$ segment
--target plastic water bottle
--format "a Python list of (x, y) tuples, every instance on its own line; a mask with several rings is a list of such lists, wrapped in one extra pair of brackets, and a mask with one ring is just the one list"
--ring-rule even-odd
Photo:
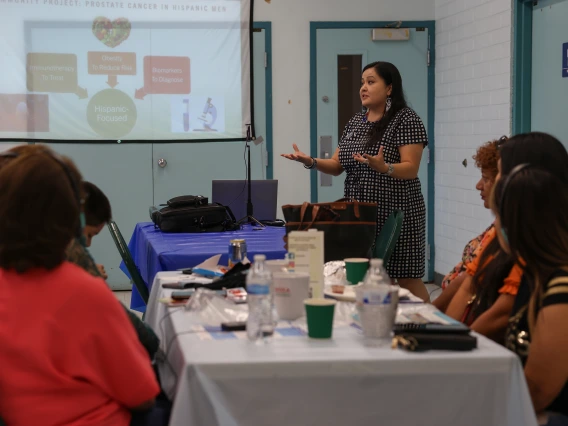
[(266, 340), (273, 335), (274, 327), (272, 292), (272, 277), (270, 272), (265, 266), (265, 255), (255, 255), (253, 265), (250, 269), (247, 276), (247, 286), (249, 315), (247, 321), (247, 336), (250, 341)]
[[(369, 268), (364, 279), (362, 288), (365, 292), (361, 303), (378, 304), (390, 303), (390, 297), (386, 296), (390, 294), (391, 288), (391, 283), (387, 273), (383, 266), (383, 259), (371, 259)], [(367, 290), (371, 290), (371, 293), (367, 293)]]
[(357, 308), (363, 331), (364, 338), (366, 346), (384, 346), (388, 344), (390, 338), (390, 334), (395, 320), (398, 303), (398, 291), (395, 287), (391, 286), (391, 281), (383, 265), (383, 259), (371, 259), (370, 263), (370, 267), (367, 273), (362, 286), (356, 288), (357, 302)]
[(391, 280), (384, 266), (382, 259), (370, 259), (370, 266), (365, 277), (364, 282), (365, 285), (375, 285), (380, 284), (387, 285), (391, 285)]

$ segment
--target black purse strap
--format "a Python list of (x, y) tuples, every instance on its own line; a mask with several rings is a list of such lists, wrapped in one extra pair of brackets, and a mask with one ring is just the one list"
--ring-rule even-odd
[(228, 214), (232, 221), (236, 223), (236, 219), (230, 207), (228, 206), (224, 206)]
[(240, 225), (237, 224), (234, 214), (229, 206), (226, 206), (219, 203), (212, 203), (214, 204), (223, 207), (228, 216), (230, 220), (230, 223), (225, 222), (224, 225), (224, 229), (227, 230), (236, 230), (240, 229)]

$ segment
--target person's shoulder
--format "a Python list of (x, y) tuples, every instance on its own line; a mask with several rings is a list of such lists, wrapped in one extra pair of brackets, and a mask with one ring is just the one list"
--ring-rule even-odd
[(90, 324), (102, 316), (109, 316), (115, 318), (114, 312), (121, 306), (115, 307), (119, 302), (105, 282), (100, 278), (94, 277), (75, 264), (65, 261), (55, 269), (45, 275), (41, 280), (45, 287), (51, 289), (50, 296), (53, 300), (47, 310), (54, 320), (62, 326), (65, 331), (74, 330), (78, 327), (82, 327), (85, 331), (94, 325)]
[(418, 115), (414, 110), (409, 107), (406, 107), (399, 110), (395, 116), (395, 119), (401, 122), (412, 121), (421, 121), (420, 117)]
[(84, 270), (91, 275), (95, 277), (101, 277), (99, 272), (94, 261), (91, 256), (87, 250), (80, 242), (76, 237), (66, 249), (66, 257), (68, 261), (76, 265)]
[(358, 112), (351, 117), (349, 121), (349, 124), (355, 123), (357, 124), (362, 123), (366, 121), (366, 114), (362, 112)]
[(93, 276), (76, 264), (68, 260), (63, 262), (60, 273), (67, 277), (71, 277), (84, 282), (96, 283), (100, 283), (104, 284), (104, 280)]
[(564, 269), (557, 269), (551, 276), (547, 284), (547, 287), (551, 287), (559, 284), (568, 286), (568, 270)]
[(103, 279), (93, 276), (80, 267), (73, 263), (65, 261), (60, 271), (61, 279), (65, 281), (69, 287), (74, 287), (79, 290), (78, 293), (83, 300), (87, 300), (91, 303), (98, 301), (107, 301), (114, 297), (111, 290)]
[(477, 240), (480, 242), (489, 234), (495, 232), (494, 225), (494, 223), (493, 223), (487, 227), (484, 231), (475, 238)]
[(568, 304), (568, 270), (563, 268), (556, 271), (547, 282), (544, 291), (544, 297), (542, 303), (543, 306), (561, 304), (565, 305)]

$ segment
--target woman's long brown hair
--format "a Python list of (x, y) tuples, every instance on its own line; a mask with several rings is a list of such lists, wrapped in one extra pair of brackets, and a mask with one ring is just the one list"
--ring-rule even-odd
[(478, 268), (473, 277), (473, 284), (475, 289), (476, 303), (473, 307), (472, 311), (474, 318), (478, 317), (493, 305), (499, 296), (499, 291), (515, 263), (514, 259), (500, 248), (498, 239), (494, 238), (484, 247), (479, 259)]
[(65, 250), (78, 231), (81, 206), (74, 189), (73, 183), (80, 185), (81, 175), (72, 161), (64, 157), (60, 157), (49, 148), (41, 145), (25, 145), (8, 150), (7, 155), (0, 156), (0, 232), (0, 269), (13, 269), (20, 273), (36, 268), (54, 269), (65, 260)]
[(533, 167), (528, 167), (512, 175), (508, 181), (503, 177), (495, 184), (492, 200), (492, 208), (498, 218), (497, 222), (502, 227), (496, 231), (503, 233), (511, 255), (519, 265), (524, 263), (524, 269), (531, 291), (528, 316), (530, 330), (534, 329), (536, 314), (541, 305), (545, 288), (552, 275), (560, 269), (568, 268), (568, 185), (562, 180), (545, 170)]

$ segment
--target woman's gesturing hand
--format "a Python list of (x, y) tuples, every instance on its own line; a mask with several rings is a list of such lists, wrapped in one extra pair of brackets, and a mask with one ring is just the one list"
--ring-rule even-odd
[(354, 154), (353, 157), (355, 160), (363, 164), (366, 164), (373, 169), (381, 173), (385, 173), (388, 169), (384, 159), (383, 146), (381, 146), (378, 155), (374, 156), (367, 154), (359, 155), (361, 154)]
[(295, 144), (293, 144), (294, 153), (288, 154), (281, 154), (281, 156), (290, 160), (292, 160), (300, 162), (306, 166), (311, 166), (313, 161), (311, 157), (308, 155), (299, 150), (298, 146)]

